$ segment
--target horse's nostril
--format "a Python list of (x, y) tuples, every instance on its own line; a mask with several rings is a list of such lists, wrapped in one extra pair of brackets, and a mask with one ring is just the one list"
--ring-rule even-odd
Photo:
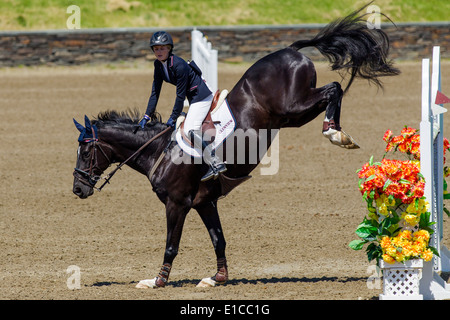
[(73, 193), (78, 196), (81, 195), (82, 191), (80, 187), (74, 187), (73, 189)]

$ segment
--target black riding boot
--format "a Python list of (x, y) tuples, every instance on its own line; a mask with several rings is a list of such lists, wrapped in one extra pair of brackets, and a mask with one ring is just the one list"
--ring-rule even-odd
[(205, 163), (209, 165), (209, 169), (207, 173), (202, 177), (201, 181), (206, 181), (212, 178), (216, 179), (220, 173), (224, 173), (227, 169), (225, 164), (220, 158), (216, 156), (214, 150), (212, 150), (211, 146), (206, 143), (199, 134), (198, 134), (192, 130), (189, 132), (190, 136), (193, 141), (195, 147), (202, 151), (203, 159)]

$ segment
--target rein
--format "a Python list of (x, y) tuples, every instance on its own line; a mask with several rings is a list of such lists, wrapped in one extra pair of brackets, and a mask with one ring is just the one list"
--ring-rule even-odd
[(99, 191), (101, 191), (103, 187), (107, 184), (109, 184), (111, 179), (115, 173), (119, 170), (130, 160), (138, 154), (144, 149), (152, 142), (167, 132), (172, 128), (168, 127), (153, 137), (143, 145), (135, 152), (128, 158), (122, 162), (112, 171), (105, 177), (105, 181), (99, 188), (95, 188)]

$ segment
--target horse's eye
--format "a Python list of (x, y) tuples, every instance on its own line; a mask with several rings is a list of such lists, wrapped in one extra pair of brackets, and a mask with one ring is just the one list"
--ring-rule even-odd
[(85, 159), (89, 158), (90, 154), (90, 152), (89, 151), (86, 151), (82, 152), (82, 157)]

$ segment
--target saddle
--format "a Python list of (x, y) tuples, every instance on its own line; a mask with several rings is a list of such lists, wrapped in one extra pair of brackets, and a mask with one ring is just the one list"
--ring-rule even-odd
[[(202, 124), (202, 132), (211, 136), (211, 143), (219, 143), (234, 131), (235, 125), (234, 119), (228, 106), (221, 107), (223, 104), (227, 104), (226, 99), (228, 93), (227, 89), (220, 92), (216, 91), (209, 111)], [(224, 174), (220, 174), (218, 180), (220, 181), (221, 189), (221, 197), (225, 197), (232, 190), (242, 183), (251, 178), (251, 176), (235, 177), (233, 178), (229, 177)], [(176, 124), (176, 128), (179, 132), (178, 138), (182, 140), (181, 142), (186, 142), (186, 146), (189, 146), (194, 149), (194, 146), (191, 140), (184, 132), (184, 127), (185, 115), (181, 115), (177, 120)], [(217, 119), (222, 119), (222, 121), (214, 121), (213, 118)], [(186, 149), (180, 145), (181, 148), (186, 151)], [(216, 123), (218, 128), (218, 132), (216, 129)]]
[[(211, 115), (222, 103), (229, 91), (225, 90), (221, 91), (217, 90), (212, 101), (211, 106), (204, 120), (203, 120), (201, 129), (203, 133), (208, 133), (209, 143), (213, 142), (215, 138), (216, 132), (215, 124), (219, 123), (213, 121)], [(176, 126), (177, 130), (180, 130), (181, 135), (184, 141), (188, 143), (191, 147), (195, 147), (190, 137), (185, 134), (184, 127), (185, 120), (186, 116), (182, 114), (177, 120)]]

